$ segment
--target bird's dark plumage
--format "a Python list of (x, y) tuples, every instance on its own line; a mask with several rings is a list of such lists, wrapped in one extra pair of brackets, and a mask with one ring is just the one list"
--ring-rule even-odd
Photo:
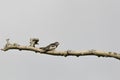
[(59, 43), (60, 42), (56, 42), (52, 43), (45, 47), (41, 47), (39, 48), (45, 50), (45, 53), (47, 51), (51, 51), (56, 49), (58, 47)]

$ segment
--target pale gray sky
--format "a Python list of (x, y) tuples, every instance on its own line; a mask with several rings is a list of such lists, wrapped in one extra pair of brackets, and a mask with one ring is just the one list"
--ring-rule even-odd
[[(35, 37), (40, 39), (39, 46), (43, 46), (55, 41), (59, 41), (61, 43), (57, 50), (66, 50), (70, 49), (75, 50), (83, 50), (94, 49), (106, 51), (111, 51), (120, 52), (120, 36), (119, 38), (120, 30), (120, 0), (1, 0), (0, 3), (0, 47), (2, 48), (6, 42), (5, 39), (10, 37), (10, 41), (19, 43), (22, 45), (29, 45), (29, 38)], [(80, 58), (74, 57), (66, 57), (68, 58), (47, 55), (39, 54), (33, 52), (27, 51), (9, 50), (11, 51), (4, 52), (0, 51), (0, 80), (120, 80), (120, 61), (116, 59), (110, 58), (99, 58), (94, 56), (78, 57)]]

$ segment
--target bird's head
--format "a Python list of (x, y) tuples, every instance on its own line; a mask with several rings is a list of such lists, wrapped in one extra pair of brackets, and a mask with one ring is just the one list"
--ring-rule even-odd
[(58, 46), (59, 44), (59, 42), (55, 42), (55, 45)]

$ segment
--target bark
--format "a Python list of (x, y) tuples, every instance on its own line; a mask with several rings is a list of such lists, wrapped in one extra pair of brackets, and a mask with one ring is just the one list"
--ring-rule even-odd
[[(115, 58), (119, 60), (120, 60), (120, 54), (115, 52), (109, 52), (94, 50), (94, 49), (82, 51), (77, 51), (69, 50), (63, 51), (59, 51), (55, 49), (56, 50), (46, 51), (37, 47), (35, 47), (36, 43), (37, 45), (39, 40), (35, 38), (33, 39), (31, 40), (30, 38), (30, 45), (26, 46), (17, 44), (18, 43), (13, 43), (13, 44), (9, 42), (9, 39), (6, 40), (7, 42), (3, 49), (0, 50), (5, 51), (7, 51), (12, 49), (16, 49), (21, 51), (22, 50), (34, 51), (34, 52), (38, 53), (51, 55), (60, 56), (65, 56), (63, 57), (72, 56), (78, 56), (76, 57), (83, 56), (87, 56), (91, 55), (101, 57), (108, 57)], [(34, 42), (31, 42), (32, 41)]]

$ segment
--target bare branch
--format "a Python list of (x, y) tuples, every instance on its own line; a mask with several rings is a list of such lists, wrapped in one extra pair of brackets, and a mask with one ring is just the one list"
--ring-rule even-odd
[(57, 47), (54, 49), (47, 50), (47, 51), (43, 48), (44, 49), (35, 47), (35, 44), (38, 44), (39, 39), (34, 38), (30, 40), (31, 42), (30, 41), (30, 46), (26, 46), (20, 45), (16, 43), (11, 44), (9, 41), (9, 39), (6, 40), (7, 42), (4, 48), (0, 50), (5, 51), (7, 51), (11, 49), (24, 50), (32, 51), (37, 52), (42, 54), (46, 54), (58, 56), (66, 56), (64, 57), (71, 56), (77, 56), (77, 57), (81, 56), (85, 56), (92, 55), (100, 57), (110, 57), (115, 58), (120, 60), (120, 54), (113, 52), (108, 52), (95, 50), (91, 49), (93, 50), (78, 51), (69, 50), (63, 51), (57, 51), (56, 49)]

